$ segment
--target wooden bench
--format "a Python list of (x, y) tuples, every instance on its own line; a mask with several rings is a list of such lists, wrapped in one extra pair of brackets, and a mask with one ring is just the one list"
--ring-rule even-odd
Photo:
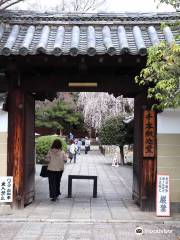
[(72, 196), (72, 179), (83, 179), (94, 180), (93, 189), (93, 198), (96, 198), (97, 196), (97, 176), (80, 175), (69, 175), (68, 178), (68, 197), (71, 198)]

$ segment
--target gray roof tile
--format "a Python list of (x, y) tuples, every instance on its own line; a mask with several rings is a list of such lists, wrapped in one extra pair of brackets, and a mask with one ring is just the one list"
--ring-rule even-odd
[(88, 55), (92, 56), (96, 54), (96, 41), (95, 28), (92, 26), (88, 26), (87, 33), (87, 46), (88, 44), (87, 53)]
[(59, 26), (57, 29), (57, 30), (56, 34), (52, 35), (52, 42), (54, 37), (54, 39), (55, 39), (53, 47), (52, 54), (55, 54), (53, 55), (58, 56), (62, 54), (62, 49), (64, 37), (65, 29), (63, 26)]
[(28, 50), (33, 39), (35, 31), (35, 26), (29, 26), (24, 36), (22, 44), (19, 49), (19, 54), (24, 56), (25, 55), (29, 54), (28, 53)]
[(159, 44), (160, 41), (159, 40), (156, 30), (154, 26), (149, 26), (148, 29), (148, 34), (151, 40), (152, 45), (156, 45)]
[(165, 38), (165, 39), (168, 43), (169, 44), (171, 45), (174, 41), (174, 37), (171, 31), (170, 27), (166, 26), (163, 30)]
[(75, 56), (79, 54), (92, 56), (96, 54), (100, 55), (104, 54), (115, 55), (125, 54), (123, 53), (146, 55), (147, 53), (147, 48), (155, 44), (157, 44), (162, 40), (166, 40), (168, 44), (172, 44), (177, 31), (171, 31), (170, 27), (165, 27), (162, 31), (159, 25), (163, 22), (174, 22), (179, 20), (179, 13), (159, 13), (161, 14), (139, 13), (101, 14), (48, 14), (43, 14), (31, 12), (12, 12), (8, 11), (0, 14), (0, 55), (20, 55), (24, 56), (28, 54), (32, 55), (37, 54), (45, 54), (58, 56), (61, 55), (70, 55)]

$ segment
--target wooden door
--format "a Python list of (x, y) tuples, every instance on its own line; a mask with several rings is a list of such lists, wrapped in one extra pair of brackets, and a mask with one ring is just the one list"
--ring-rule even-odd
[(141, 198), (141, 192), (142, 176), (141, 178), (142, 172), (142, 149), (143, 145), (142, 132), (142, 126), (143, 128), (142, 121), (142, 111), (141, 96), (137, 96), (134, 101), (134, 148), (133, 153), (134, 151), (133, 170), (133, 198), (140, 206)]
[(25, 129), (24, 142), (25, 146), (24, 151), (25, 151), (24, 156), (25, 156), (24, 169), (25, 173), (24, 174), (24, 205), (26, 205), (32, 202), (34, 198), (35, 194), (35, 132), (34, 128), (35, 130), (34, 124), (35, 126), (34, 112), (35, 106), (33, 97), (30, 95), (26, 94), (25, 99)]

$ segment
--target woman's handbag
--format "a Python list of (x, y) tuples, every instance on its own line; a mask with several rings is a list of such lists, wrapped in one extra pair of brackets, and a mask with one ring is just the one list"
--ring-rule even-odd
[(40, 176), (46, 178), (44, 177), (48, 177), (48, 171), (47, 167), (49, 166), (46, 165), (42, 165), (41, 172), (40, 171)]
[(69, 157), (68, 155), (69, 159), (71, 159), (72, 161), (73, 155), (70, 151), (69, 153)]

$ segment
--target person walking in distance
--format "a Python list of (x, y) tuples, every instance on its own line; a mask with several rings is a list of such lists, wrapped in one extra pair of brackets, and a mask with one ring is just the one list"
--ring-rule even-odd
[(45, 160), (48, 164), (48, 172), (49, 188), (49, 192), (50, 198), (52, 201), (56, 201), (57, 198), (60, 194), (61, 196), (60, 189), (60, 184), (62, 176), (64, 169), (64, 162), (67, 161), (67, 156), (63, 150), (62, 149), (62, 144), (60, 140), (59, 139), (55, 139), (52, 145), (50, 151), (49, 149), (47, 156), (46, 154)]
[(85, 154), (89, 153), (87, 152), (90, 151), (90, 139), (87, 138), (89, 137), (85, 137)]
[(74, 136), (70, 131), (69, 136), (69, 142), (71, 142), (74, 138)]
[(74, 162), (75, 164), (76, 162), (76, 158), (77, 150), (77, 146), (73, 140), (71, 140), (71, 143), (69, 148), (69, 152), (70, 164), (73, 158)]
[(82, 142), (79, 138), (77, 142), (77, 151), (80, 156), (80, 154), (82, 144)]

